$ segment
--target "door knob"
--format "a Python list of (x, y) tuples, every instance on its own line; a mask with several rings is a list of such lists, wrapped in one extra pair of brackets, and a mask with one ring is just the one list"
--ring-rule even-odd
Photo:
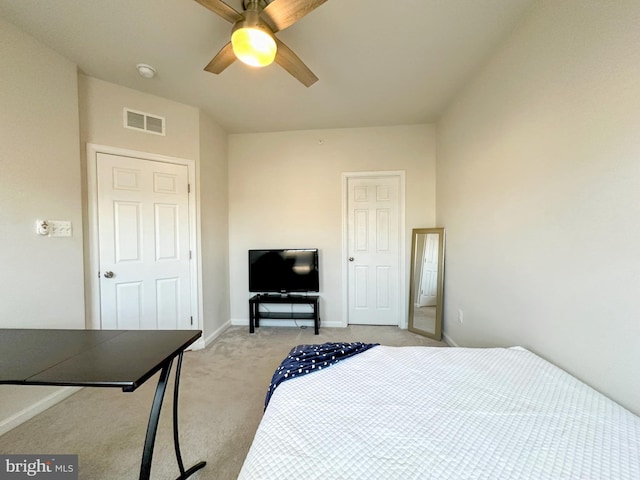
[(115, 274), (111, 271), (107, 271), (104, 273), (104, 277), (107, 278), (112, 278), (114, 275)]
[(354, 261), (354, 257), (349, 257), (349, 261), (352, 262)]

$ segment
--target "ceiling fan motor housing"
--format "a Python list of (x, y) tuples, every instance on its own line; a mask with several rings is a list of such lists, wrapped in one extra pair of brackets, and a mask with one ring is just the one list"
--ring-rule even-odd
[(242, 3), (243, 10), (248, 10), (251, 8), (251, 4), (257, 4), (261, 6), (262, 9), (274, 0), (243, 0)]
[(255, 28), (263, 30), (271, 36), (273, 37), (274, 34), (270, 27), (266, 23), (260, 16), (260, 13), (258, 7), (258, 2), (251, 2), (248, 9), (244, 13), (244, 18), (235, 23), (232, 30), (232, 34), (237, 30), (241, 28)]

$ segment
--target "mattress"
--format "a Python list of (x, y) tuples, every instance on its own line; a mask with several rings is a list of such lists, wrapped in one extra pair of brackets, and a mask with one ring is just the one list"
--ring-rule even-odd
[(550, 363), (522, 348), (455, 348), (378, 346), (320, 371), (286, 381), (276, 389), (265, 412), (239, 476), (240, 480), (382, 479), (386, 480), (435, 479), (640, 479), (640, 418)]

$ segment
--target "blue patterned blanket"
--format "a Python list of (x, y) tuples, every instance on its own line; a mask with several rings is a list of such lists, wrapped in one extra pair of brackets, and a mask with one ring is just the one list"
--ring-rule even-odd
[(367, 344), (361, 342), (343, 343), (328, 342), (323, 344), (299, 345), (293, 348), (275, 372), (268, 390), (265, 400), (265, 410), (273, 393), (279, 384), (286, 380), (304, 375), (327, 367), (341, 360), (365, 351), (380, 344), (377, 343)]

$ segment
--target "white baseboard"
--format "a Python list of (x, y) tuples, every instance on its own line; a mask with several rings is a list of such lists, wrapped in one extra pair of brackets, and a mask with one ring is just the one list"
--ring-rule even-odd
[(443, 337), (445, 342), (450, 346), (455, 347), (459, 347), (459, 345), (445, 332), (443, 332)]
[(7, 432), (34, 417), (80, 390), (80, 387), (63, 387), (58, 389), (43, 399), (27, 407), (13, 415), (7, 418), (0, 420), (0, 436)]
[(204, 346), (208, 346), (226, 330), (230, 327), (232, 323), (229, 319), (227, 322), (226, 322), (221, 326), (210, 334), (205, 338), (201, 338), (197, 341), (199, 341), (203, 340), (204, 344)]

